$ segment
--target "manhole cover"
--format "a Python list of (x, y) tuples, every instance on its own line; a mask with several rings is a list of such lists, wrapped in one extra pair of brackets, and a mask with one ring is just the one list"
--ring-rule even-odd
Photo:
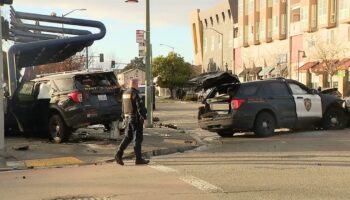
[(47, 200), (111, 200), (111, 198), (109, 197), (100, 197), (84, 196), (67, 196), (63, 197), (57, 197), (50, 199)]

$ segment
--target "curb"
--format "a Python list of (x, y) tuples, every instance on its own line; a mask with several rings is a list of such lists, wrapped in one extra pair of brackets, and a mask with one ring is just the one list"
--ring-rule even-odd
[[(150, 151), (142, 152), (142, 155), (147, 158), (149, 158), (153, 156), (159, 156), (172, 154), (177, 153), (183, 153), (186, 151), (192, 150), (197, 148), (200, 146), (185, 146), (181, 147), (177, 147), (169, 148), (158, 149)], [(122, 158), (128, 160), (129, 160), (134, 158), (135, 156), (133, 152), (131, 153), (129, 153)], [(115, 159), (109, 159), (104, 162), (107, 163), (115, 162)]]
[[(96, 162), (86, 162), (79, 164), (72, 164), (62, 165), (43, 167), (28, 167), (26, 166), (24, 161), (20, 161), (6, 162), (11, 165), (9, 166), (6, 165), (0, 166), (0, 172), (25, 170), (32, 169), (43, 169), (56, 168), (60, 168), (70, 166), (82, 166), (93, 165), (97, 165), (105, 163), (110, 163), (115, 162), (115, 159), (110, 159), (108, 160)], [(183, 153), (187, 151), (195, 149), (199, 147), (198, 145), (192, 145), (190, 146), (175, 147), (169, 148), (157, 149), (143, 152), (142, 155), (147, 158), (149, 158), (153, 156), (157, 156), (166, 155), (177, 153)], [(125, 159), (129, 160), (134, 158), (134, 153), (132, 152), (127, 154), (124, 158)], [(16, 163), (15, 165), (13, 164)]]

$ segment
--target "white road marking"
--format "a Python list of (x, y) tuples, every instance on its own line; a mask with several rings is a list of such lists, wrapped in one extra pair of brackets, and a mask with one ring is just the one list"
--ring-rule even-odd
[(161, 165), (150, 165), (148, 166), (159, 171), (166, 173), (177, 173), (179, 172), (175, 169)]
[[(179, 179), (193, 186), (202, 191), (211, 193), (215, 193), (224, 192), (224, 190), (220, 188), (201, 179), (197, 178), (193, 176), (180, 176)], [(179, 173), (178, 170), (166, 166), (160, 165), (149, 165), (150, 168), (160, 171), (164, 173)]]
[(205, 181), (200, 179), (193, 176), (183, 176), (185, 177), (180, 177), (180, 181), (181, 180), (195, 187), (200, 190), (207, 192), (213, 193), (224, 192), (224, 190), (223, 189), (209, 183)]

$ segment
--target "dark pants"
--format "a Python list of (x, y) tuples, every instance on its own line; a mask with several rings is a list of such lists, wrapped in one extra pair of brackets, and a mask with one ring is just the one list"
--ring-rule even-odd
[(124, 151), (131, 142), (133, 141), (134, 147), (134, 151), (136, 158), (136, 160), (140, 160), (142, 159), (141, 150), (141, 146), (143, 139), (143, 121), (136, 118), (129, 118), (129, 117), (125, 119), (126, 123), (125, 136), (119, 147), (117, 154), (121, 155), (122, 156)]

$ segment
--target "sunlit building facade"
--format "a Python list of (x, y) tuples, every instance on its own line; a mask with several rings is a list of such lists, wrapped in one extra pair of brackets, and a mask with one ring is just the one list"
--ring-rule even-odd
[[(228, 63), (229, 70), (238, 75), (242, 81), (279, 77), (283, 77), (296, 79), (313, 88), (321, 87), (325, 88), (337, 86), (342, 94), (346, 94), (349, 89), (349, 76), (350, 54), (347, 49), (350, 45), (350, 0), (238, 0), (234, 1), (226, 1), (220, 6), (202, 12), (198, 10), (191, 15), (192, 30), (198, 35), (194, 38), (195, 54), (195, 62), (202, 65), (203, 72), (218, 69), (210, 66), (209, 62), (213, 61), (220, 67), (220, 56), (223, 55), (224, 64)], [(324, 64), (318, 53), (322, 46), (331, 49), (333, 45), (339, 51), (336, 56), (333, 77), (323, 69)], [(235, 13), (229, 23), (220, 23), (217, 18), (224, 9), (230, 9), (229, 13)], [(212, 29), (225, 34), (222, 45)], [(223, 46), (224, 53), (220, 54), (220, 46)], [(226, 70), (221, 66), (218, 70)]]

